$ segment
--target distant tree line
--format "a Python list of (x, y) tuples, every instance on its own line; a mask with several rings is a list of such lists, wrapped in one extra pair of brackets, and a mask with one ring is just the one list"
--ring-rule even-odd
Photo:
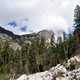
[[(4, 41), (0, 39), (0, 72), (2, 73), (6, 72), (7, 73), (13, 73), (13, 72), (17, 74), (22, 73), (20, 74), (25, 73), (27, 74), (39, 72), (46, 70), (47, 70), (53, 66), (55, 66), (60, 63), (63, 63), (67, 58), (71, 58), (69, 57), (71, 56), (73, 52), (71, 51), (73, 51), (72, 48), (73, 45), (72, 38), (67, 39), (66, 38), (64, 42), (61, 42), (55, 46), (51, 43), (50, 44), (46, 46), (45, 43), (44, 39), (39, 40), (37, 37), (34, 41), (33, 39), (30, 45), (29, 43), (23, 45), (21, 50), (18, 49), (15, 51), (9, 47), (9, 43), (6, 39), (6, 41)], [(70, 37), (72, 37), (71, 34)], [(47, 47), (48, 46), (50, 47)]]

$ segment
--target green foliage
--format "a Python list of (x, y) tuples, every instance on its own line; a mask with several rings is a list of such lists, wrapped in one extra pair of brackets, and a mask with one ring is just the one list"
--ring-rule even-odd
[[(1, 74), (21, 74), (25, 73), (27, 74), (39, 72), (50, 69), (53, 66), (55, 66), (60, 63), (60, 64), (64, 62), (67, 59), (65, 58), (70, 58), (73, 53), (72, 50), (73, 52), (74, 40), (74, 39), (72, 35), (68, 35), (70, 36), (67, 38), (65, 38), (64, 42), (61, 41), (57, 44), (53, 43), (51, 42), (48, 47), (48, 44), (47, 47), (45, 42), (44, 39), (40, 39), (38, 38), (31, 40), (31, 43), (29, 43), (23, 44), (22, 49), (20, 50), (17, 49), (15, 52), (14, 50), (10, 48), (9, 43), (9, 41), (6, 41), (0, 40), (0, 64), (1, 62), (0, 66), (0, 70)], [(53, 45), (55, 44), (55, 46)]]
[[(18, 49), (15, 51), (9, 47), (9, 45), (8, 41), (0, 41), (0, 62), (1, 62), (0, 66), (1, 70), (0, 68), (1, 71), (2, 69), (1, 66), (8, 67), (8, 69), (6, 71), (8, 72), (12, 71), (11, 68), (12, 70), (12, 66), (13, 68), (14, 73), (16, 70), (16, 73), (28, 73), (26, 74), (33, 73), (39, 71), (40, 71), (40, 65), (41, 65), (43, 69), (41, 70), (45, 70), (50, 68), (51, 67), (63, 62), (64, 61), (66, 57), (65, 54), (68, 56), (68, 54), (70, 55), (69, 58), (71, 56), (72, 52), (71, 53), (73, 44), (72, 40), (73, 40), (71, 36), (70, 35), (68, 40), (67, 38), (64, 42), (60, 42), (59, 44), (56, 44), (56, 48), (54, 45), (52, 45), (48, 47), (44, 44), (46, 44), (44, 40), (42, 38), (41, 40), (37, 38), (37, 39), (31, 41), (31, 44), (25, 44), (23, 45), (21, 50), (18, 50)], [(67, 51), (65, 51), (66, 49)], [(67, 54), (65, 53), (67, 52)], [(68, 50), (67, 49), (68, 47)], [(4, 71), (6, 70), (3, 70)]]

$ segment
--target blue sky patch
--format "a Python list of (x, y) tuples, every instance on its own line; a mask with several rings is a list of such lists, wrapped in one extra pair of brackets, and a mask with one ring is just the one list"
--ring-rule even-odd
[(16, 27), (17, 25), (15, 21), (12, 21), (7, 24), (13, 27)]
[(27, 26), (23, 26), (25, 27), (21, 27), (20, 29), (22, 32), (26, 32), (27, 30)]

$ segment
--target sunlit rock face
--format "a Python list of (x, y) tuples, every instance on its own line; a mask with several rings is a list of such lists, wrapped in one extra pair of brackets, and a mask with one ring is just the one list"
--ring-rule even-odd
[(80, 55), (77, 55), (73, 57), (68, 60), (67, 63), (66, 67), (67, 67), (72, 70), (75, 69), (80, 68)]
[(46, 42), (46, 43), (50, 43), (51, 42), (51, 38), (55, 39), (54, 38), (54, 32), (49, 30), (43, 30), (38, 33), (39, 37), (44, 39)]

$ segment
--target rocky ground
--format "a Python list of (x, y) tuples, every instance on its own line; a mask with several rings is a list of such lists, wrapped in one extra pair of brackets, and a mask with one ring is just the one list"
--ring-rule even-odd
[[(17, 79), (15, 80), (80, 80), (80, 67), (77, 68), (72, 70), (71, 71), (66, 69), (65, 66), (64, 66), (60, 64), (59, 64), (55, 67), (53, 67), (47, 71), (37, 73), (29, 75), (24, 74), (22, 75)], [(66, 64), (67, 64), (68, 67), (70, 67), (70, 65), (73, 65), (71, 64), (76, 65), (80, 65), (80, 59), (79, 55), (77, 56), (75, 56), (69, 59)]]
[(28, 75), (24, 74), (17, 79), (15, 80), (80, 80), (80, 68), (75, 70), (69, 71), (67, 71), (65, 67), (62, 65), (59, 64), (55, 67), (54, 67), (47, 71), (33, 74), (32, 75)]

